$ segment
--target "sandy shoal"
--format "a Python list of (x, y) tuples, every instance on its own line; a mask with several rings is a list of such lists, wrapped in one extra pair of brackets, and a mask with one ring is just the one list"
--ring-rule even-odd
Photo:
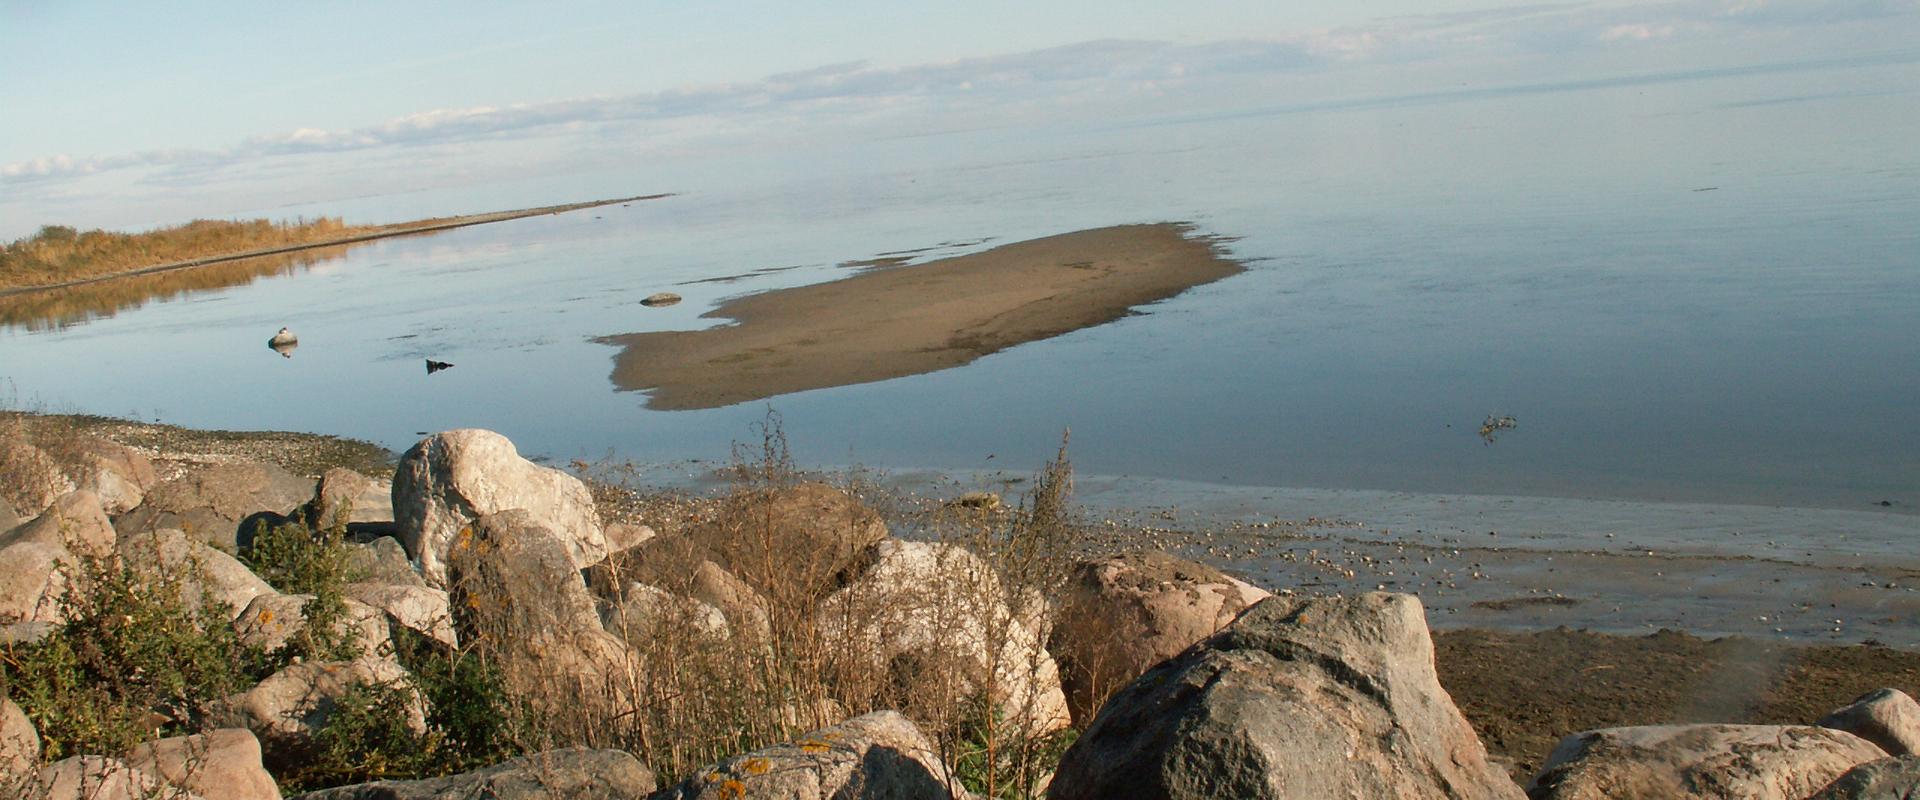
[(1134, 307), (1173, 297), (1186, 289), (1238, 273), (1244, 267), (1222, 256), (1216, 239), (1194, 235), (1185, 224), (1163, 223), (1093, 229), (1004, 245), (983, 252), (861, 274), (841, 280), (741, 297), (727, 302), (703, 316), (736, 320), (736, 324), (697, 331), (652, 332), (603, 337), (600, 341), (621, 346), (611, 379), (622, 390), (650, 390), (649, 408), (665, 410), (712, 408), (805, 390), (883, 380), (958, 366), (1003, 349), (1115, 320)]

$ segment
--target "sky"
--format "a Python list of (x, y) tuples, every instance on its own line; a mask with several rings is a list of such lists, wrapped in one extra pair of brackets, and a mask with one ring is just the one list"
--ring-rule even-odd
[(614, 162), (796, 147), (827, 138), (899, 136), (984, 125), (1007, 126), (1227, 110), (1252, 103), (1315, 103), (1458, 89), (1819, 63), (1860, 57), (1911, 60), (1920, 52), (1920, 0), (1606, 0), (1517, 5), (1499, 0), (1100, 0), (921, 2), (516, 3), (512, 2), (307, 3), (186, 2), (173, 4), (0, 0), (0, 241), (26, 235), (42, 224), (138, 227), (432, 186), (483, 183), (543, 172), (605, 169)]

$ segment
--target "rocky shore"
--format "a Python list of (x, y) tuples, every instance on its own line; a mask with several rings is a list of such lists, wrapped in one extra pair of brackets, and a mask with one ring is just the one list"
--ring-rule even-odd
[(1883, 647), (1802, 647), (1671, 633), (1631, 638), (1578, 632), (1429, 631), (1426, 608), (1413, 594), (1253, 586), (1215, 568), (1076, 525), (1063, 461), (1043, 473), (1017, 505), (986, 496), (908, 504), (804, 479), (774, 442), (715, 496), (653, 495), (531, 463), (498, 433), (465, 429), (426, 436), (392, 465), (376, 447), (322, 437), (201, 433), (89, 418), (11, 417), (0, 443), (0, 795), (31, 797), (1058, 797), (1898, 797), (1920, 790), (1920, 706), (1900, 690), (1920, 686), (1920, 657)]

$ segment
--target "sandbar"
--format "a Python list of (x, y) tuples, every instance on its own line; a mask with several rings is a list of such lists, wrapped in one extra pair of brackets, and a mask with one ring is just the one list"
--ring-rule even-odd
[(1245, 267), (1223, 255), (1220, 238), (1198, 235), (1185, 223), (1157, 223), (1092, 229), (1003, 245), (978, 253), (868, 271), (841, 280), (744, 296), (726, 302), (702, 316), (735, 320), (735, 324), (694, 331), (647, 332), (603, 337), (596, 341), (620, 346), (611, 379), (620, 390), (650, 391), (647, 407), (664, 411), (715, 408), (799, 391), (884, 380), (959, 366), (1003, 349), (1119, 319), (1136, 307), (1173, 297), (1192, 287), (1237, 274)]

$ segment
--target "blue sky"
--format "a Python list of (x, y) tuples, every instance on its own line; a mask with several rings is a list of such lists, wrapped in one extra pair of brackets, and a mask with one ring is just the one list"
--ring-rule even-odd
[(1920, 0), (1608, 0), (1519, 6), (1482, 0), (1244, 0), (903, 3), (862, 0), (831, 3), (201, 3), (149, 4), (0, 0), (0, 239), (24, 235), (42, 223), (137, 226), (456, 181), (483, 181), (538, 170), (593, 169), (593, 160), (569, 157), (585, 141), (628, 143), (622, 154), (666, 156), (801, 145), (810, 137), (882, 136), (959, 127), (1227, 110), (1250, 103), (1322, 102), (1461, 87), (1492, 87), (1887, 54), (1904, 59), (1920, 47)]

